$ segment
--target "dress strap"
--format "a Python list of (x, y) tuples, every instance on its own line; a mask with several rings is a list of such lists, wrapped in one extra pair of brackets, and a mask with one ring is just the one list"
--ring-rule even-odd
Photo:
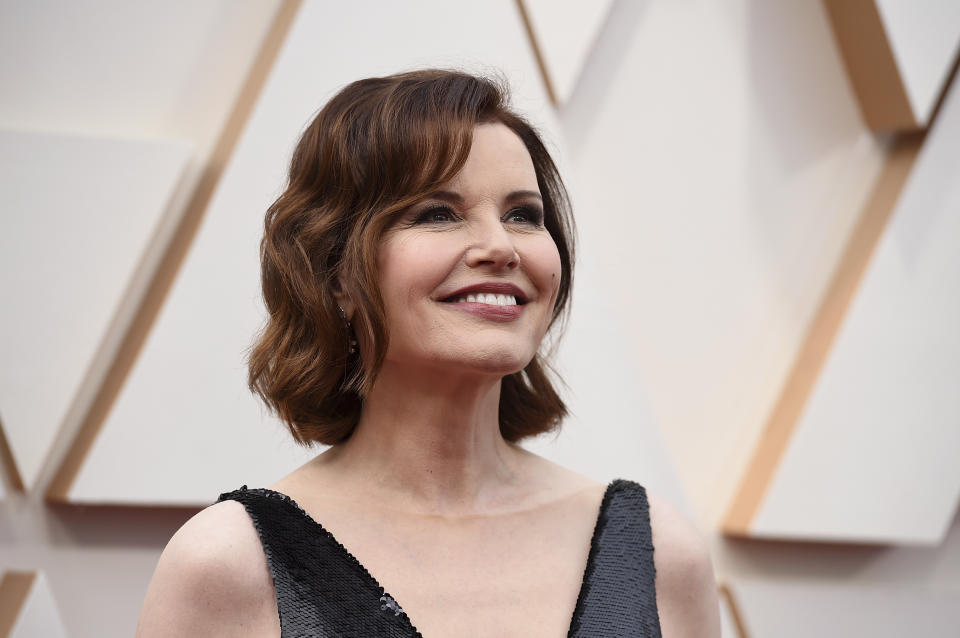
[(286, 495), (268, 489), (248, 489), (244, 486), (238, 490), (222, 494), (217, 501), (234, 500), (243, 504), (259, 535), (274, 584), (283, 638), (299, 637), (372, 636), (388, 638), (411, 638), (419, 635), (401, 610), (359, 563), (332, 535)]
[(617, 480), (611, 483), (604, 497), (592, 540), (583, 583), (573, 616), (568, 638), (598, 638), (610, 636), (633, 636), (649, 638), (661, 638), (659, 619), (656, 601), (654, 551), (646, 490), (633, 481)]

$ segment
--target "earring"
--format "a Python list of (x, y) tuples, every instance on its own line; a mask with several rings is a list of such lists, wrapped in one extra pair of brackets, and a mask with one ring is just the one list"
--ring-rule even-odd
[(347, 317), (345, 310), (339, 305), (337, 307), (341, 318), (345, 324), (349, 340), (349, 354), (355, 354), (357, 351), (357, 342), (354, 336), (351, 322)]

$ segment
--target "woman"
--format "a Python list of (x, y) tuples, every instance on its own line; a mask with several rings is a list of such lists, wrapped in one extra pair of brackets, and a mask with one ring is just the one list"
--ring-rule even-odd
[(289, 186), (268, 211), (262, 248), (263, 290), (270, 317), (250, 356), (250, 385), (285, 422), (298, 442), (332, 444), (331, 448), (267, 489), (237, 489), (187, 522), (170, 541), (159, 562), (141, 613), (138, 636), (523, 636), (719, 636), (719, 624), (712, 570), (701, 538), (674, 508), (628, 480), (602, 485), (523, 450), (516, 441), (555, 428), (566, 412), (538, 353), (545, 334), (567, 309), (572, 275), (572, 240), (565, 191), (554, 164), (534, 130), (506, 107), (504, 91), (492, 81), (456, 72), (427, 70), (352, 83), (330, 101), (304, 133), (292, 159)]

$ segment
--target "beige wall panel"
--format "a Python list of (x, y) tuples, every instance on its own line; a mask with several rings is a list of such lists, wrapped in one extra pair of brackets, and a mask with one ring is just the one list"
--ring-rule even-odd
[[(633, 365), (633, 392), (648, 397), (687, 492), (703, 524), (718, 518), (769, 412), (883, 159), (883, 149), (863, 125), (824, 12), (819, 3), (704, 2), (616, 4), (573, 99), (560, 116), (570, 148), (582, 241), (580, 273), (592, 281), (595, 306), (574, 304), (575, 312), (593, 327), (597, 341), (613, 340)], [(604, 381), (616, 382), (616, 375), (600, 369)], [(603, 325), (628, 327), (608, 335)]]
[(557, 104), (565, 104), (575, 88), (587, 57), (615, 0), (597, 0), (589, 2), (582, 2), (575, 0), (517, 0), (529, 29), (551, 98)]
[(58, 433), (80, 419), (110, 360), (118, 339), (117, 328), (142, 284), (141, 266), (156, 256), (155, 236), (160, 232), (172, 196), (191, 155), (191, 148), (177, 144), (0, 131), (0, 204), (4, 230), (0, 235), (0, 293), (5, 301), (0, 318), (0, 415), (10, 450), (26, 489), (32, 489)]
[[(437, 1), (394, 6), (375, 2), (345, 14), (334, 3), (308, 2), (303, 6), (171, 292), (142, 351), (69, 494), (70, 500), (87, 502), (210, 503), (221, 492), (247, 482), (252, 485), (268, 484), (316, 452), (297, 449), (277, 422), (268, 417), (246, 389), (243, 354), (264, 315), (259, 300), (257, 250), (263, 213), (282, 185), (287, 158), (300, 129), (314, 111), (342, 85), (357, 78), (427, 65), (464, 66), (481, 70), (501, 70), (510, 78), (517, 107), (542, 123), (550, 107), (515, 5), (506, 0), (480, 7), (456, 6)], [(636, 471), (638, 442), (632, 439), (619, 463), (595, 457), (592, 469), (625, 474)], [(377, 46), (356, 47), (358, 32)], [(583, 433), (599, 446), (604, 442), (589, 429)], [(623, 414), (616, 426), (634, 430)], [(629, 374), (622, 377), (623, 391), (630, 392)], [(593, 333), (582, 350), (593, 351)], [(379, 20), (371, 24), (365, 17), (375, 11)]]
[(749, 539), (714, 535), (711, 551), (716, 572), (721, 582), (733, 581), (734, 585), (745, 581), (783, 584), (794, 583), (858, 587), (877, 587), (921, 591), (947, 591), (960, 592), (960, 513), (957, 514), (944, 541), (937, 546), (921, 545), (885, 545)]
[(212, 147), (254, 53), (280, 0), (164, 0), (162, 9), (153, 3), (122, 0), (34, 0), (0, 3), (0, 86), (4, 87), (0, 105), (0, 126), (18, 129), (54, 131), (104, 137), (177, 139), (192, 143), (200, 166)]
[(960, 295), (960, 145), (960, 88), (954, 87), (929, 135), (835, 341), (785, 453), (750, 528), (755, 535), (876, 542), (939, 543), (952, 520), (960, 494), (960, 393)]
[(926, 127), (956, 57), (960, 51), (960, 3), (955, 0), (875, 0), (910, 105), (920, 128)]
[(845, 638), (867, 636), (874, 638), (901, 638), (905, 636), (922, 636), (926, 638), (951, 638), (956, 636), (960, 620), (960, 595), (957, 591), (889, 586), (857, 586), (841, 584), (825, 584), (806, 581), (791, 582), (751, 580), (737, 580), (729, 586), (736, 601), (749, 638), (807, 638), (812, 635), (821, 638)]

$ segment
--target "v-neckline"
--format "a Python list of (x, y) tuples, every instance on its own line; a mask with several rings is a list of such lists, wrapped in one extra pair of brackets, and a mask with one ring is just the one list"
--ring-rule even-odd
[[(415, 638), (424, 638), (412, 621), (397, 598), (388, 592), (365, 566), (328, 530), (292, 498), (286, 494), (267, 488), (255, 488), (248, 491), (279, 499), (293, 507), (334, 544), (345, 560), (361, 573), (368, 583), (381, 593), (381, 609), (395, 609), (395, 615), (402, 617), (404, 623)], [(576, 625), (578, 616), (582, 613), (584, 599), (588, 585), (587, 580), (596, 560), (598, 535), (604, 515), (609, 503), (616, 480), (607, 484), (598, 509), (589, 547), (588, 557), (584, 566), (583, 575), (576, 602), (567, 631), (568, 638)]]

